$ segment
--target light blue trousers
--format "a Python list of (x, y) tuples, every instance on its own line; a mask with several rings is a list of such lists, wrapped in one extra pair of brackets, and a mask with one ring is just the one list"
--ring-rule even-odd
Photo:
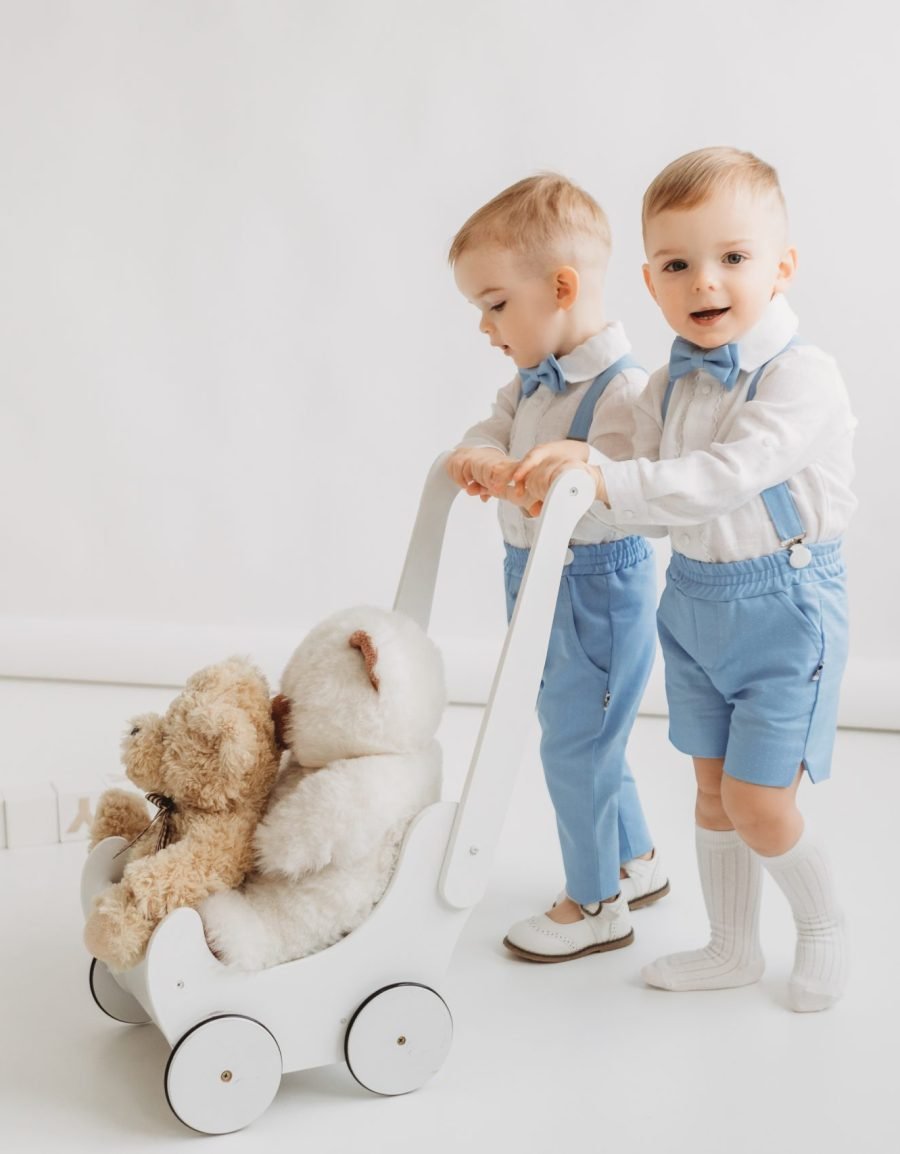
[[(613, 897), (619, 890), (619, 864), (652, 850), (652, 841), (625, 754), (627, 742), (654, 659), (656, 643), (656, 584), (653, 552), (644, 537), (634, 536), (604, 544), (572, 546), (573, 560), (563, 570), (537, 708), (542, 733), (541, 758), (550, 795), (556, 814), (568, 895), (582, 905)], [(508, 616), (512, 614), (530, 551), (507, 545), (504, 567)]]

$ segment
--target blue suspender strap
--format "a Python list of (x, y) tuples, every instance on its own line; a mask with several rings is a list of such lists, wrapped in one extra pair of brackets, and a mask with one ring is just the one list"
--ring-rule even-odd
[[(795, 502), (786, 481), (762, 491), (760, 495), (766, 507), (781, 545), (787, 547), (800, 545), (807, 534)], [(774, 357), (759, 367), (752, 380), (745, 400), (750, 401), (755, 398), (759, 380), (764, 370)], [(794, 564), (805, 556), (805, 552), (791, 550), (791, 559)], [(776, 357), (796, 343), (793, 338)]]
[(672, 394), (676, 381), (670, 378), (662, 401), (661, 410), (661, 419), (663, 425), (665, 422)]
[(610, 381), (621, 372), (630, 367), (639, 367), (637, 361), (629, 354), (625, 354), (596, 377), (580, 402), (566, 439), (587, 441), (595, 408)]

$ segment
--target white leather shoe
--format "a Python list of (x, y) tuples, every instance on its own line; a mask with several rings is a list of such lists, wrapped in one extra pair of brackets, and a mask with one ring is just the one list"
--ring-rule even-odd
[(512, 926), (502, 942), (511, 952), (524, 959), (537, 962), (560, 962), (624, 947), (633, 942), (634, 936), (630, 921), (627, 900), (620, 894), (615, 900), (582, 908), (584, 916), (580, 921), (569, 924), (557, 924), (545, 914), (533, 916)]
[(627, 901), (630, 909), (634, 910), (652, 904), (667, 894), (670, 888), (667, 876), (660, 862), (658, 852), (654, 849), (650, 859), (635, 858), (621, 865), (627, 876), (620, 881), (621, 892)]

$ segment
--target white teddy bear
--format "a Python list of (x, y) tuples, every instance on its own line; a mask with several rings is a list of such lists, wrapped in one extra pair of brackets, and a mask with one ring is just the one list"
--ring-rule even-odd
[(336, 613), (311, 631), (288, 662), (273, 707), (287, 755), (255, 837), (256, 869), (241, 888), (214, 894), (198, 906), (210, 946), (224, 962), (254, 971), (322, 950), (350, 932), (366, 918), (387, 888), (407, 826), (418, 812), (441, 797), (441, 749), (433, 738), (447, 700), (440, 652), (415, 622), (400, 613), (363, 606)]

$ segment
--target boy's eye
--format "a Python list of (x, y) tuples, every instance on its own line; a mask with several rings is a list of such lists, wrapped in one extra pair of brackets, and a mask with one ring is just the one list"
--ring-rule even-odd
[(725, 255), (724, 262), (733, 265), (737, 265), (745, 261), (746, 257), (744, 254), (736, 252), (730, 252)]
[(663, 267), (663, 271), (670, 272), (677, 272), (685, 270), (687, 267), (687, 263), (679, 259), (678, 259), (667, 262)]
[(490, 311), (495, 312), (502, 312), (505, 306), (506, 301), (502, 301), (490, 306)]

